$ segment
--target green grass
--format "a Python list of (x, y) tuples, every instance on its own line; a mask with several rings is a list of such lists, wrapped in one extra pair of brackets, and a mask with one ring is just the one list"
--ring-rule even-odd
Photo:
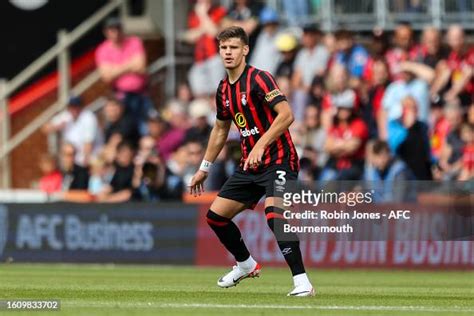
[[(216, 286), (216, 279), (227, 270), (219, 268), (204, 268), (157, 266), (102, 265), (4, 264), (0, 267), (0, 299), (61, 299), (61, 312), (35, 312), (34, 315), (224, 315), (357, 315), (474, 315), (474, 272), (438, 272), (359, 270), (313, 270), (309, 273), (317, 292), (316, 298), (286, 298), (286, 293), (292, 288), (291, 277), (286, 269), (263, 268), (261, 278), (245, 280), (235, 288), (221, 289)], [(28, 313), (16, 312), (7, 315), (28, 315)], [(6, 311), (0, 311), (0, 315), (6, 315)]]

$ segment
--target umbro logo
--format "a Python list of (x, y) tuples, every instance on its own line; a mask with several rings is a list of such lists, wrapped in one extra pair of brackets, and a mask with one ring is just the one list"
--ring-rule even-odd
[(282, 254), (285, 256), (291, 253), (292, 253), (292, 249), (288, 247), (289, 248), (285, 248), (282, 250)]

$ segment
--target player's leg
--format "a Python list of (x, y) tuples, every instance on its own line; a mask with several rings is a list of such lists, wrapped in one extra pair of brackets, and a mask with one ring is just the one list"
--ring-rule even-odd
[(218, 196), (211, 206), (207, 216), (207, 222), (216, 234), (221, 242), (230, 253), (235, 257), (237, 264), (232, 271), (228, 273), (218, 280), (218, 285), (222, 287), (229, 287), (237, 285), (240, 281), (248, 277), (255, 277), (259, 275), (260, 271), (260, 266), (251, 256), (243, 240), (241, 233), (239, 229), (231, 219), (249, 206), (254, 204), (265, 192), (253, 184), (251, 177), (236, 173), (225, 183)]
[[(295, 287), (296, 288), (287, 295), (294, 296), (307, 296), (314, 295), (314, 290), (306, 274), (300, 248), (299, 237), (294, 233), (284, 233), (284, 225), (288, 223), (283, 214), (284, 212), (283, 201), (280, 194), (284, 192), (288, 180), (297, 180), (297, 172), (293, 171), (286, 165), (282, 165), (271, 169), (260, 179), (260, 183), (264, 184), (266, 188), (265, 213), (268, 225), (274, 234), (278, 245), (292, 273)], [(277, 184), (280, 192), (275, 191), (275, 184)]]
[(235, 258), (237, 262), (244, 262), (251, 256), (243, 240), (239, 229), (232, 220), (232, 218), (245, 209), (245, 204), (241, 202), (218, 196), (212, 204), (207, 214), (206, 220), (221, 242), (224, 246)]

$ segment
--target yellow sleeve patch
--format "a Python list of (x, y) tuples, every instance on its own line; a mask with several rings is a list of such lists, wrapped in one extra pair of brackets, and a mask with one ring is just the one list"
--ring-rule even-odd
[(271, 91), (265, 95), (265, 100), (268, 102), (272, 101), (275, 97), (282, 95), (281, 91), (277, 89)]

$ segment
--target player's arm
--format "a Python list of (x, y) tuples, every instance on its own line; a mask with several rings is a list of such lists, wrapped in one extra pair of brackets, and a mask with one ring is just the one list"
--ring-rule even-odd
[(203, 163), (200, 168), (195, 174), (191, 180), (191, 183), (189, 184), (190, 194), (193, 194), (194, 196), (199, 195), (204, 191), (203, 184), (206, 179), (208, 174), (208, 170), (210, 166), (215, 160), (223, 148), (227, 140), (227, 139), (231, 124), (231, 120), (224, 120), (216, 119), (216, 122), (210, 134), (210, 135), (206, 151), (204, 157)]
[(469, 66), (465, 66), (461, 71), (461, 75), (459, 79), (455, 81), (450, 89), (445, 95), (445, 100), (451, 100), (457, 97), (464, 89), (467, 83), (470, 81), (473, 74), (473, 68)]
[(248, 166), (259, 165), (262, 161), (262, 157), (266, 148), (271, 144), (288, 129), (293, 122), (294, 118), (291, 108), (287, 101), (280, 101), (273, 108), (277, 115), (270, 127), (257, 142), (250, 153), (244, 165), (244, 170), (247, 170)]
[(203, 159), (210, 162), (214, 162), (217, 157), (223, 148), (227, 140), (228, 135), (231, 125), (231, 120), (222, 120), (216, 119), (216, 123), (211, 132), (207, 147), (206, 152)]

